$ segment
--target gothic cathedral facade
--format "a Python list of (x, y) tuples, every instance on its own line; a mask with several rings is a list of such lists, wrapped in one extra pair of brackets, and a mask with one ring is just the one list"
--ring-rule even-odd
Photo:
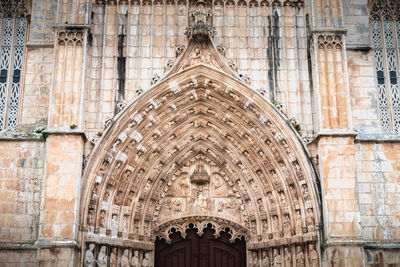
[(0, 266), (237, 267), (400, 266), (400, 0), (26, 0), (0, 0)]

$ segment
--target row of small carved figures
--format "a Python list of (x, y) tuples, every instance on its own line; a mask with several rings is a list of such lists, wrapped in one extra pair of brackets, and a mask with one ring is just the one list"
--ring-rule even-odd
[[(283, 6), (290, 6), (301, 7), (305, 4), (303, 0), (264, 0), (260, 1), (254, 0), (249, 1), (241, 0), (236, 1), (232, 0), (215, 0), (212, 5), (222, 5), (226, 4), (228, 6), (233, 6), (237, 4), (238, 6), (243, 7), (249, 5), (250, 7), (267, 6), (272, 6), (276, 7)], [(101, 5), (107, 4), (108, 5), (128, 5), (129, 1), (133, 5), (140, 5), (148, 6), (153, 4), (156, 5), (163, 5), (164, 3), (167, 5), (187, 5), (187, 2), (184, 0), (141, 0), (143, 1), (137, 0), (95, 0), (95, 3)]]
[(306, 266), (306, 262), (308, 257), (308, 266), (313, 267), (319, 267), (319, 255), (316, 249), (314, 244), (308, 244), (308, 250), (306, 246), (300, 245), (293, 247), (288, 246), (280, 248), (275, 248), (267, 250), (257, 251), (252, 251), (249, 255), (249, 267), (259, 267), (282, 266), (283, 263), (285, 267), (286, 266), (293, 266), (294, 263), (296, 267), (302, 267)]
[(103, 267), (154, 267), (151, 258), (151, 252), (149, 251), (132, 250), (128, 248), (112, 247), (104, 245), (98, 246), (100, 249), (96, 254), (96, 246), (94, 243), (90, 243), (87, 250), (85, 252), (83, 266), (88, 267), (92, 267), (96, 266)]

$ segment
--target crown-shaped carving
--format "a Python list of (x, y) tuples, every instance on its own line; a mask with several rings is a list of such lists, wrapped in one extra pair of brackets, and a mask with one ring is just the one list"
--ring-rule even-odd
[(189, 39), (193, 39), (200, 42), (205, 40), (208, 38), (213, 38), (216, 32), (214, 27), (211, 25), (210, 20), (212, 16), (210, 9), (207, 9), (204, 1), (198, 0), (196, 3), (196, 7), (190, 11), (191, 25), (186, 28), (185, 34)]
[(210, 177), (206, 171), (204, 167), (204, 163), (202, 159), (201, 158), (196, 167), (196, 168), (190, 178), (191, 183), (198, 184), (206, 184), (210, 182)]

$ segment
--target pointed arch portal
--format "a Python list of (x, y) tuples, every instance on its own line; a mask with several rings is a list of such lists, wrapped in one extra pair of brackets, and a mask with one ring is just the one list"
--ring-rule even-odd
[(319, 250), (320, 204), (317, 195), (316, 178), (306, 152), (297, 134), (283, 116), (275, 108), (247, 86), (229, 68), (218, 55), (211, 40), (198, 44), (192, 41), (166, 77), (118, 114), (95, 148), (85, 174), (86, 182), (81, 203), (81, 218), (84, 248), (90, 242), (111, 247), (116, 246), (122, 249), (139, 250), (140, 255), (153, 255), (155, 240), (164, 239), (167, 245), (176, 230), (184, 236), (195, 225), (199, 233), (211, 225), (217, 236), (228, 228), (229, 240), (246, 240), (247, 262), (277, 261), (289, 253), (294, 260), (307, 261), (307, 255)]

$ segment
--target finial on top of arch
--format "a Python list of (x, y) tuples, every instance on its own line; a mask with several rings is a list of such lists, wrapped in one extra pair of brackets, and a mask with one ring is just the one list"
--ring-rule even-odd
[(191, 22), (190, 26), (186, 28), (185, 35), (190, 39), (194, 39), (195, 41), (202, 42), (208, 38), (212, 38), (216, 35), (215, 27), (211, 26), (212, 13), (210, 9), (206, 8), (206, 4), (204, 0), (199, 0), (195, 2), (195, 7), (189, 12), (190, 18), (190, 22)]

